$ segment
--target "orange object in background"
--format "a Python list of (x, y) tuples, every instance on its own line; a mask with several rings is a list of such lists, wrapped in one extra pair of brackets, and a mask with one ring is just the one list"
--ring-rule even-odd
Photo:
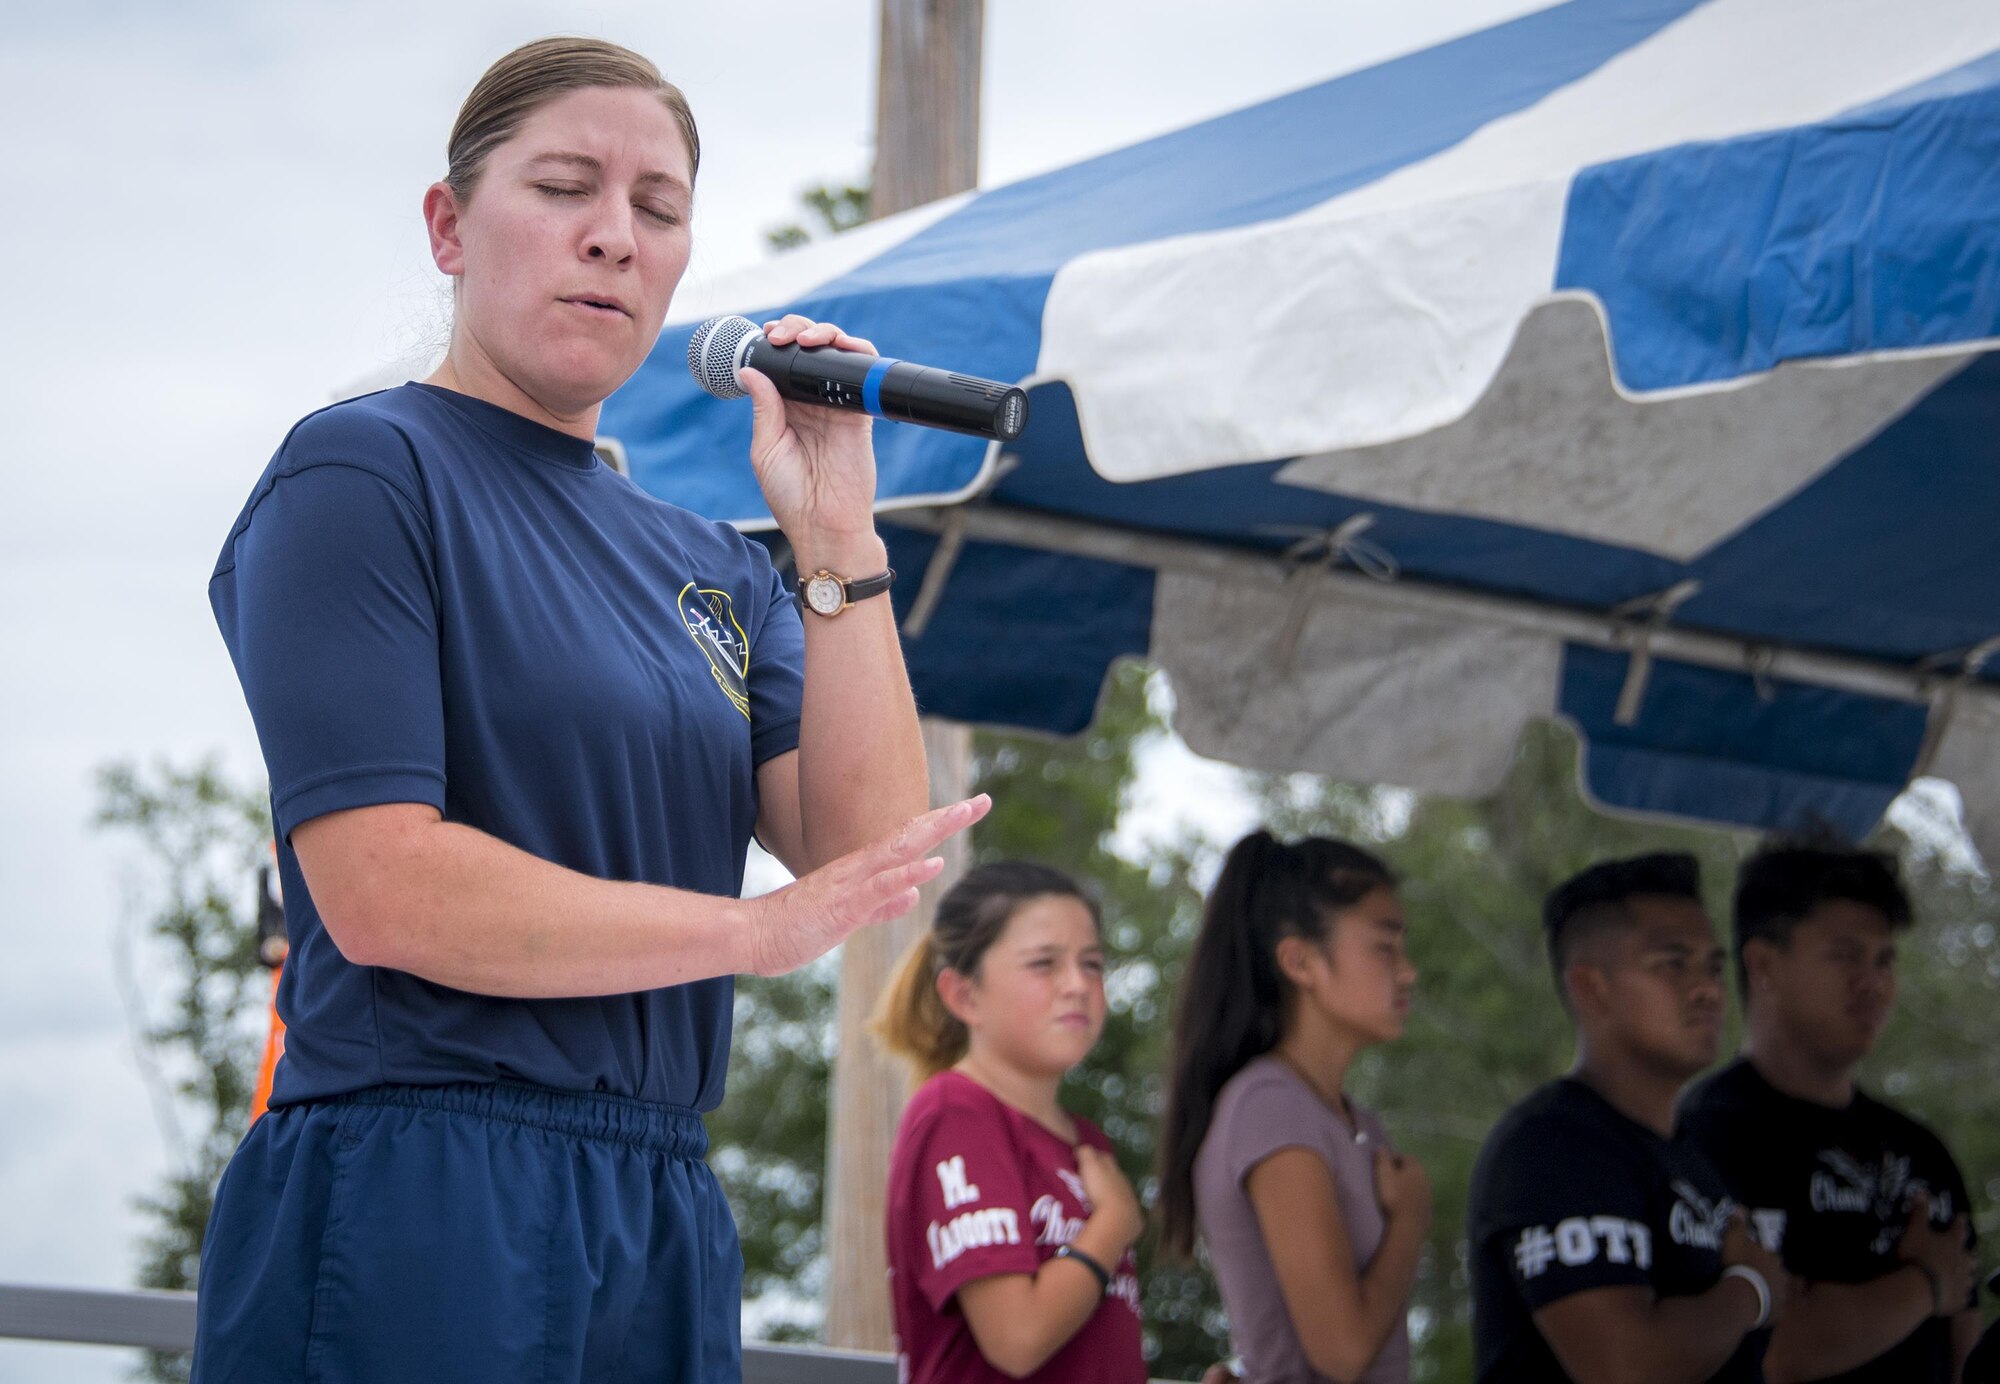
[(281, 964), (272, 969), (272, 983), (269, 1010), (269, 1030), (253, 1094), (250, 1119), (253, 1124), (268, 1108), (276, 1066), (284, 1051), (286, 1027), (276, 1008), (277, 986), (283, 969)]
[(276, 1066), (284, 1052), (286, 1027), (276, 1007), (278, 984), (289, 948), (282, 904), (282, 893), (275, 866), (276, 842), (269, 847), (272, 863), (258, 867), (257, 948), (260, 961), (271, 969), (271, 988), (269, 1004), (269, 1029), (253, 1092), (249, 1121), (253, 1124), (268, 1108)]

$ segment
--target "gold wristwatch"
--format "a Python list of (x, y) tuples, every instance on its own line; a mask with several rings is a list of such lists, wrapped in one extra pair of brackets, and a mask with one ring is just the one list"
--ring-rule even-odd
[(895, 574), (891, 568), (876, 576), (857, 580), (844, 579), (825, 569), (821, 569), (813, 573), (800, 576), (797, 581), (798, 598), (802, 608), (822, 617), (832, 618), (854, 603), (882, 594), (890, 590)]

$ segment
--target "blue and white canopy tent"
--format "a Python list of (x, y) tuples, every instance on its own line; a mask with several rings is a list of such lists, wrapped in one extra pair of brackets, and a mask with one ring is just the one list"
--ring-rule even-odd
[(923, 707), (945, 717), (1068, 733), (1086, 726), (1112, 660), (1143, 655), (1168, 671), (1181, 733), (1196, 751), (1244, 764), (1474, 796), (1497, 785), (1527, 719), (1562, 716), (1583, 735), (1585, 788), (1607, 808), (1767, 827), (1822, 823), (1864, 833), (1913, 775), (1951, 779), (1986, 861), (2000, 860), (2000, 6), (1986, 0), (1577, 0), (1041, 177), (923, 207), (683, 293), (657, 351), (603, 413), (639, 484), (682, 505), (759, 531), (771, 523), (745, 462), (750, 410), (700, 394), (683, 362), (693, 322), (718, 311), (831, 319), (898, 356), (1032, 386), (1029, 432), (1009, 448), (897, 424), (879, 424), (880, 492), (913, 677)]

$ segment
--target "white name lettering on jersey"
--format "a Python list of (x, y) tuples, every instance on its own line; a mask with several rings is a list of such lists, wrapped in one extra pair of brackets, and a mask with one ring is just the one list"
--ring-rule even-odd
[(1749, 1215), (1756, 1239), (1765, 1248), (1775, 1253), (1782, 1253), (1789, 1215), (1784, 1209), (1759, 1208), (1750, 1211)]
[(1538, 1225), (1523, 1229), (1514, 1251), (1515, 1264), (1523, 1280), (1538, 1277), (1558, 1261), (1565, 1267), (1581, 1267), (1602, 1257), (1609, 1263), (1633, 1264), (1643, 1270), (1652, 1267), (1651, 1230), (1644, 1224), (1618, 1217), (1600, 1215), (1569, 1217), (1552, 1227)]
[(966, 1212), (945, 1223), (932, 1222), (927, 1229), (926, 1237), (935, 1268), (943, 1268), (968, 1250), (1004, 1244), (1013, 1245), (1021, 1243), (1016, 1212), (1011, 1208), (989, 1208)]
[(952, 1210), (960, 1206), (977, 1201), (981, 1197), (980, 1189), (968, 1181), (963, 1156), (954, 1156), (936, 1164), (936, 1172), (941, 1185), (945, 1209)]
[[(1607, 1216), (1595, 1216), (1589, 1219), (1592, 1236), (1603, 1244), (1605, 1257), (1609, 1262), (1619, 1264), (1632, 1263), (1634, 1257), (1632, 1224), (1620, 1218)], [(1643, 1234), (1645, 1227), (1637, 1227)]]

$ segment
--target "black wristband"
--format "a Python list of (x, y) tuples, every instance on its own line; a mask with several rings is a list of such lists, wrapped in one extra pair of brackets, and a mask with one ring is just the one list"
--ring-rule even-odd
[(1935, 1317), (1946, 1315), (1946, 1309), (1942, 1299), (1942, 1283), (1938, 1275), (1928, 1264), (1916, 1259), (1906, 1259), (1902, 1261), (1903, 1267), (1910, 1267), (1919, 1270), (1929, 1282), (1933, 1309), (1931, 1315)]
[(1099, 1281), (1101, 1295), (1108, 1293), (1111, 1283), (1111, 1275), (1105, 1267), (1093, 1257), (1069, 1244), (1065, 1244), (1057, 1248), (1054, 1257), (1071, 1259), (1086, 1267)]

